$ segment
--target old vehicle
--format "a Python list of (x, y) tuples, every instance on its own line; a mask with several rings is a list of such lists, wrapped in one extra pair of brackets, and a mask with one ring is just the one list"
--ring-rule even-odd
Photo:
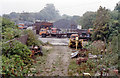
[(51, 36), (54, 36), (55, 37), (58, 32), (57, 33), (57, 28), (51, 28)]
[(59, 29), (57, 28), (51, 28), (51, 36), (54, 37), (60, 38), (65, 35), (67, 34), (63, 32)]
[(23, 23), (19, 23), (18, 26), (19, 29), (26, 29), (27, 28)]
[(73, 48), (77, 47), (75, 48), (79, 48), (82, 49), (83, 47), (82, 42), (83, 44), (83, 40), (79, 38), (79, 35), (77, 34), (72, 34), (69, 40), (69, 47)]
[(39, 36), (45, 37), (49, 35), (49, 33), (47, 29), (43, 28), (41, 29), (39, 34), (41, 35)]
[(63, 33), (60, 29), (56, 28), (46, 29), (48, 28), (41, 28), (39, 34), (43, 37), (47, 37), (48, 36), (60, 38), (64, 35), (66, 35), (66, 33)]
[(51, 28), (52, 33), (57, 33), (57, 28)]

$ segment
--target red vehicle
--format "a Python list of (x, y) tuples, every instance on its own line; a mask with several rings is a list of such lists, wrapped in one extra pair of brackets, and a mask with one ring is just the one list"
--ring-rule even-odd
[(61, 37), (61, 36), (66, 34), (62, 33), (60, 29), (56, 28), (51, 28), (51, 36), (57, 37)]
[(51, 33), (57, 33), (57, 28), (51, 28)]

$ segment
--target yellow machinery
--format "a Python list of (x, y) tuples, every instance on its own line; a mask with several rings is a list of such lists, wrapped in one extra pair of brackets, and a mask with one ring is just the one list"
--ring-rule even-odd
[(83, 47), (83, 40), (81, 39), (79, 39), (79, 35), (77, 34), (72, 34), (69, 40), (69, 47), (74, 48), (76, 48), (76, 51), (79, 47), (81, 50)]
[(39, 33), (42, 37), (45, 37), (49, 35), (48, 31), (46, 30), (48, 29), (42, 28)]

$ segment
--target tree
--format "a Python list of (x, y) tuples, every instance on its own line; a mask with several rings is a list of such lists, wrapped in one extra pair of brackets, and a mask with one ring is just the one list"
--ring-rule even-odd
[(94, 32), (92, 38), (93, 36), (93, 40), (101, 40), (106, 41), (108, 39), (109, 35), (109, 28), (110, 24), (109, 26), (110, 17), (109, 14), (108, 9), (104, 8), (106, 7), (102, 8), (101, 5), (97, 12), (96, 19), (94, 25)]
[(80, 26), (81, 24), (83, 28), (88, 29), (93, 27), (94, 21), (96, 16), (96, 12), (87, 12), (84, 14), (83, 15), (80, 20)]
[(110, 11), (111, 21), (110, 20), (111, 25), (110, 28), (110, 32), (109, 41), (111, 41), (113, 37), (114, 36), (118, 36), (120, 31), (117, 30), (120, 30), (120, 9), (119, 8), (120, 4), (118, 3), (117, 2), (115, 9), (112, 11)]
[(4, 14), (3, 17), (8, 18), (15, 22), (19, 23), (20, 22), (26, 22), (24, 21), (33, 22), (36, 20), (47, 20), (52, 21), (50, 20), (54, 21), (60, 19), (61, 17), (58, 10), (55, 8), (54, 4), (46, 4), (46, 6), (40, 11), (35, 13), (31, 13), (27, 12), (19, 13), (13, 12), (9, 14)]
[(39, 14), (40, 14), (40, 18), (41, 16), (44, 21), (44, 19), (49, 20), (58, 20), (56, 19), (60, 18), (59, 11), (55, 9), (55, 8), (54, 4), (46, 4), (46, 8), (45, 6), (44, 9), (41, 10)]
[[(120, 35), (119, 34), (120, 34), (120, 1), (116, 4), (115, 10), (117, 10), (118, 11), (118, 42), (120, 42)], [(120, 50), (118, 49), (118, 70), (120, 70), (120, 52), (119, 52)], [(120, 44), (118, 44), (118, 47), (120, 47)], [(120, 71), (119, 72), (120, 72)]]
[(120, 11), (120, 0), (116, 5), (115, 10), (116, 10)]
[[(115, 10), (119, 11), (118, 12), (118, 21), (120, 26), (120, 0), (116, 5)], [(118, 31), (120, 34), (120, 27), (119, 25)]]

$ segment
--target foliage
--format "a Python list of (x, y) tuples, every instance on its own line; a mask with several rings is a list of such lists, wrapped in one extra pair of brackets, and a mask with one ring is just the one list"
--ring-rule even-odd
[[(55, 20), (59, 18), (60, 18), (60, 16), (58, 12), (60, 11), (56, 10), (54, 5), (52, 4), (46, 4), (46, 8), (45, 6), (44, 9), (41, 10), (39, 14), (42, 16), (39, 16), (44, 18), (43, 19), (51, 20)], [(40, 19), (41, 18), (39, 18), (39, 19)]]
[(108, 10), (104, 7), (103, 9), (100, 5), (100, 8), (98, 9), (96, 19), (94, 25), (94, 30), (93, 37), (92, 35), (93, 40), (101, 40), (106, 41), (108, 39), (109, 35), (109, 25), (110, 27), (109, 23), (110, 19)]
[(9, 20), (10, 19), (2, 18), (2, 32), (5, 32), (6, 27), (7, 28), (11, 28), (16, 29), (18, 27), (14, 24), (15, 23)]
[(41, 56), (36, 56), (36, 63), (32, 64), (35, 66), (36, 72), (36, 73), (41, 72), (43, 72), (45, 69), (46, 60), (49, 53), (53, 51), (52, 50), (51, 48), (49, 49), (45, 49), (43, 46), (42, 50), (44, 54), (44, 56), (40, 57)]
[[(59, 20), (55, 22), (54, 21), (54, 25), (56, 28), (67, 29), (72, 29), (70, 28), (74, 29), (77, 28), (77, 23), (73, 20), (59, 19), (61, 20)], [(71, 25), (72, 25), (72, 26), (71, 27)]]
[(38, 38), (35, 34), (35, 32), (34, 34), (32, 30), (28, 30), (26, 31), (28, 35), (27, 46), (38, 45), (39, 47), (42, 43), (43, 44)]
[(119, 21), (118, 25), (119, 25), (118, 31), (120, 34), (120, 0), (116, 5), (115, 10), (119, 11), (118, 12), (118, 23)]
[(13, 12), (7, 15), (8, 14), (4, 14), (3, 17), (8, 18), (12, 20), (13, 20), (13, 21), (18, 23), (20, 21), (24, 21), (22, 22), (26, 21), (33, 22), (36, 20), (50, 20), (48, 21), (52, 20), (53, 21), (58, 19), (62, 16), (59, 15), (59, 11), (54, 8), (56, 7), (52, 4), (46, 4), (46, 6), (40, 11), (35, 13), (31, 13), (27, 12), (19, 13)]
[(94, 75), (95, 71), (97, 68), (96, 69), (97, 65), (96, 62), (94, 60), (88, 59), (89, 60), (85, 63), (81, 63), (80, 65), (77, 65), (75, 59), (71, 59), (70, 62), (68, 69), (68, 75), (72, 76), (76, 76), (77, 73), (77, 76), (82, 76), (84, 72), (90, 73), (93, 77)]
[(5, 41), (10, 40), (15, 38), (19, 38), (22, 34), (22, 31), (18, 29), (9, 28), (5, 28), (5, 32), (2, 33), (2, 37)]
[(3, 18), (2, 21), (2, 25), (1, 25), (3, 30), (2, 31), (2, 44), (1, 42), (0, 46), (2, 46), (2, 73), (3, 75), (12, 76), (23, 76), (28, 75), (29, 72), (30, 74), (30, 69), (32, 65), (33, 62), (31, 58), (29, 57), (31, 53), (30, 49), (25, 45), (19, 42), (19, 41), (12, 40), (10, 39), (18, 38), (23, 34), (24, 36), (24, 34), (21, 29), (20, 31), (15, 24), (13, 24), (15, 23), (9, 20), (10, 19)]
[(119, 34), (118, 30), (120, 27), (119, 28), (119, 24), (118, 20), (113, 20), (112, 23), (111, 27), (110, 25), (110, 30), (109, 41), (112, 41), (113, 36), (117, 36)]
[(113, 36), (118, 36), (118, 35), (120, 32), (119, 33), (120, 27), (120, 10), (116, 8), (116, 7), (120, 5), (116, 5), (115, 9), (116, 10), (114, 10), (110, 12), (111, 18), (111, 22), (110, 20), (111, 25), (110, 28), (110, 32), (109, 41), (112, 41)]
[(115, 10), (116, 10), (120, 11), (120, 0), (116, 5)]
[(119, 52), (118, 45), (120, 41), (119, 38), (120, 38), (120, 34), (119, 36), (113, 36), (112, 40), (109, 44), (107, 48), (107, 50), (108, 50), (106, 55), (105, 56), (102, 61), (105, 61), (102, 63), (108, 67), (115, 68), (117, 69), (118, 65), (118, 54)]
[(32, 62), (31, 58), (29, 58), (29, 57), (31, 53), (31, 51), (26, 47), (28, 46), (24, 45), (21, 43), (17, 41), (12, 41), (14, 42), (7, 43), (3, 43), (2, 56), (2, 70), (3, 68), (2, 73), (3, 74), (10, 76), (23, 76), (28, 74), (29, 71), (30, 73), (30, 68), (32, 65), (31, 66)]
[(20, 37), (22, 33), (22, 31), (18, 29), (16, 25), (14, 24), (15, 23), (9, 20), (10, 19), (2, 18), (2, 26), (1, 24), (2, 28), (1, 26), (2, 30), (2, 34), (1, 32), (2, 38), (4, 41), (8, 41), (8, 40)]
[(110, 18), (113, 20), (118, 20), (118, 11), (116, 10), (112, 10), (114, 11), (109, 11), (110, 15)]
[(71, 16), (64, 14), (61, 16), (61, 19), (70, 20), (75, 21), (75, 23), (79, 24), (79, 19), (80, 21), (81, 17), (76, 15), (72, 16)]
[(30, 69), (30, 65), (25, 65), (25, 62), (24, 64), (23, 59), (22, 61), (19, 55), (14, 55), (9, 58), (4, 56), (2, 56), (2, 65), (3, 71), (2, 69), (2, 74), (5, 74), (7, 76), (21, 76), (29, 74), (28, 73), (28, 71), (30, 71), (29, 67)]
[(21, 59), (26, 59), (27, 58), (28, 60), (29, 54), (30, 56), (31, 52), (27, 47), (27, 46), (17, 41), (12, 41), (8, 43), (3, 43), (2, 54), (3, 55), (7, 56), (8, 57), (11, 55), (15, 55), (16, 54), (21, 56), (23, 58)]
[(32, 23), (36, 20), (42, 20), (47, 21), (45, 20), (52, 21), (56, 21), (61, 19), (72, 20), (76, 22), (76, 23), (80, 22), (78, 21), (80, 18), (81, 17), (76, 15), (72, 16), (71, 16), (64, 14), (62, 16), (60, 15), (58, 10), (55, 8), (54, 4), (46, 4), (46, 5), (41, 11), (33, 13), (31, 12), (24, 12), (20, 13), (12, 12), (9, 14), (4, 14), (3, 17), (10, 19), (16, 23), (18, 24), (18, 23), (22, 22), (25, 23), (23, 22), (27, 23), (26, 22), (30, 23), (28, 22)]
[(94, 20), (95, 22), (96, 12), (87, 12), (85, 13), (84, 13), (80, 20), (80, 25), (82, 25), (83, 29), (86, 29), (93, 28)]

